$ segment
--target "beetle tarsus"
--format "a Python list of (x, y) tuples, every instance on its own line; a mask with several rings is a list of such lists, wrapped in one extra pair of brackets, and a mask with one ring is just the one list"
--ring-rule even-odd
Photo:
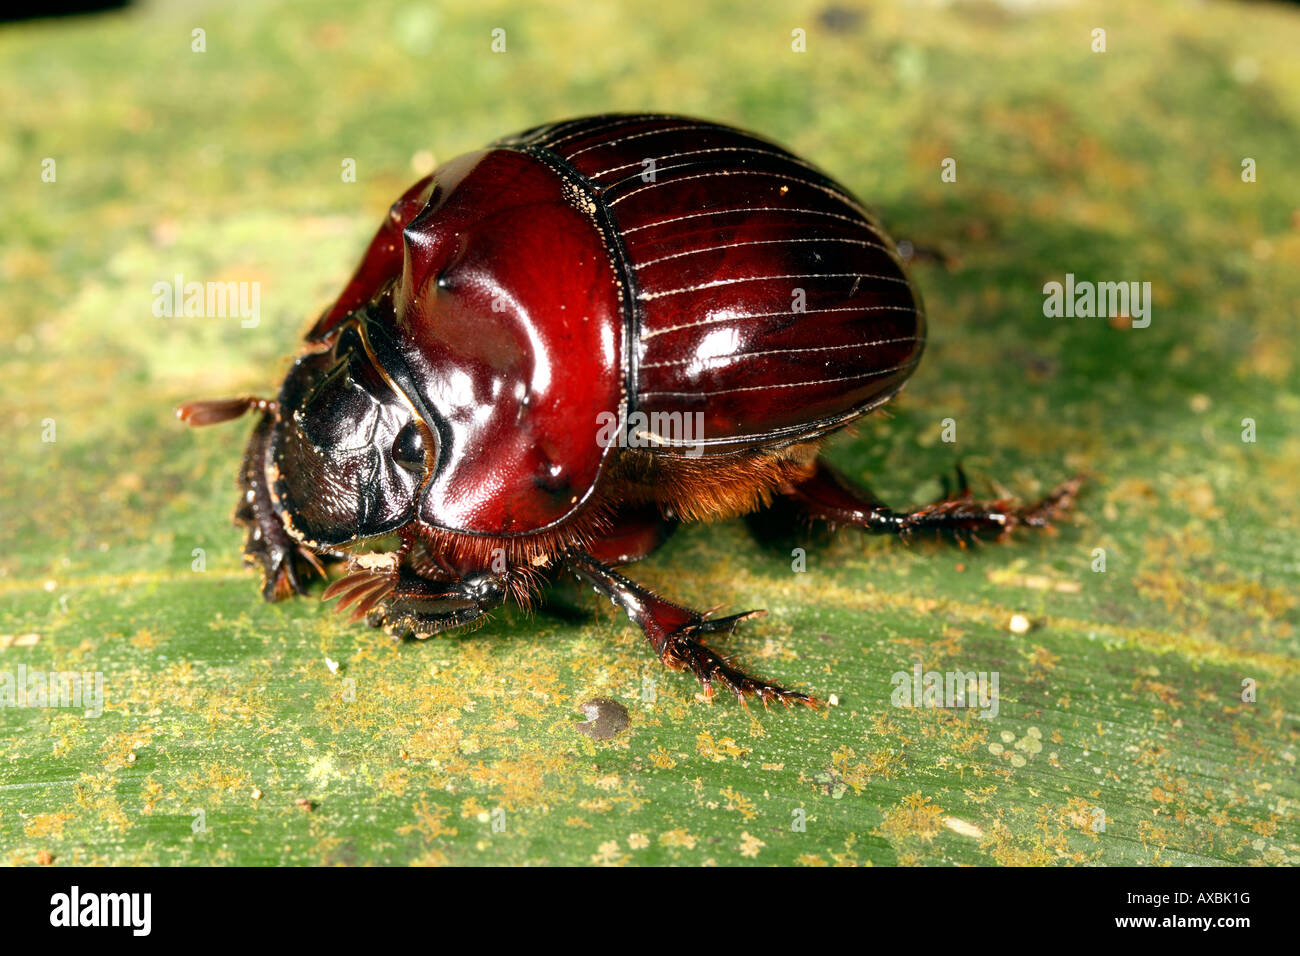
[[(680, 631), (670, 635), (660, 656), (661, 662), (675, 670), (690, 670), (699, 680), (706, 698), (712, 700), (717, 682), (733, 694), (742, 705), (746, 707), (749, 697), (755, 697), (761, 701), (766, 710), (774, 700), (787, 708), (798, 702), (815, 709), (820, 705), (815, 698), (748, 675), (732, 665), (729, 659), (718, 654), (701, 642), (692, 638), (688, 633), (697, 633), (703, 629), (697, 626), (686, 633)], [(732, 627), (740, 619), (756, 612), (748, 612), (722, 620), (731, 622)]]
[(1054, 522), (1064, 516), (1073, 506), (1086, 480), (1086, 476), (1079, 474), (1062, 483), (1040, 501), (1026, 509), (1021, 510), (1017, 515), (1018, 523), (1031, 527), (1050, 528)]
[(712, 700), (716, 684), (720, 684), (745, 704), (748, 698), (756, 697), (767, 707), (773, 700), (788, 707), (797, 702), (815, 708), (819, 704), (814, 697), (747, 675), (696, 638), (702, 634), (724, 631), (730, 633), (742, 619), (767, 613), (761, 610), (714, 618), (666, 600), (611, 569), (585, 552), (573, 550), (566, 554), (566, 565), (580, 579), (624, 609), (632, 621), (641, 627), (652, 648), (666, 666), (675, 670), (690, 670), (699, 681), (707, 698)]

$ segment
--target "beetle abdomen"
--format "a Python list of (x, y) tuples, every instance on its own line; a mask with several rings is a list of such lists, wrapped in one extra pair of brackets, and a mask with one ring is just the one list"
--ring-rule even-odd
[(499, 144), (549, 156), (591, 181), (616, 229), (631, 288), (628, 336), (635, 411), (703, 414), (703, 441), (712, 454), (818, 434), (877, 406), (897, 391), (918, 364), (924, 341), (924, 317), (891, 240), (844, 187), (780, 147), (732, 128), (676, 116), (596, 116), (531, 130)]

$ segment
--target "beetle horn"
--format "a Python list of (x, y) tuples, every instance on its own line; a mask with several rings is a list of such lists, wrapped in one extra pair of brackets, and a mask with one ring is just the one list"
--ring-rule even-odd
[(274, 412), (276, 405), (274, 401), (248, 396), (236, 398), (213, 400), (197, 400), (183, 403), (175, 408), (176, 416), (182, 421), (194, 427), (199, 427), (222, 423), (238, 418), (250, 410), (255, 409), (266, 412)]

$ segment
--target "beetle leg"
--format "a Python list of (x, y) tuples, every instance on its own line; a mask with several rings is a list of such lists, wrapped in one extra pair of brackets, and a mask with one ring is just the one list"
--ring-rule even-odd
[(565, 554), (565, 564), (577, 577), (624, 609), (632, 621), (641, 627), (652, 648), (664, 664), (675, 670), (692, 670), (702, 686), (706, 697), (712, 699), (716, 682), (721, 684), (744, 704), (749, 697), (757, 697), (766, 708), (773, 700), (788, 707), (795, 702), (817, 707), (816, 698), (747, 675), (698, 640), (698, 635), (721, 631), (731, 632), (740, 620), (767, 612), (751, 611), (716, 619), (668, 601), (611, 569), (587, 552), (572, 550)]
[(894, 511), (865, 489), (855, 489), (824, 460), (818, 460), (814, 473), (798, 484), (784, 486), (783, 494), (808, 516), (834, 524), (852, 524), (876, 535), (895, 535), (906, 539), (922, 531), (956, 538), (963, 544), (970, 538), (991, 538), (1002, 541), (1015, 527), (1048, 528), (1069, 510), (1083, 485), (1082, 475), (1064, 482), (1034, 506), (1019, 507), (1010, 501), (975, 501), (966, 487), (966, 477), (959, 469), (957, 497), (947, 497), (916, 511)]
[(661, 546), (675, 528), (675, 522), (664, 519), (656, 506), (640, 506), (619, 511), (614, 517), (612, 528), (590, 543), (587, 552), (590, 556), (607, 565), (618, 566), (641, 560)]
[(973, 499), (964, 491), (912, 512), (894, 512), (868, 491), (855, 489), (825, 462), (819, 460), (813, 474), (799, 483), (785, 486), (781, 491), (807, 516), (828, 521), (834, 525), (847, 524), (861, 527), (871, 533), (894, 534), (906, 539), (918, 533), (929, 533), (950, 536), (961, 542), (971, 538), (1004, 539), (1017, 526), (1048, 528), (1071, 508), (1083, 482), (1081, 475), (1062, 483), (1043, 499), (1030, 507), (1019, 507), (1009, 500), (981, 501)]
[(293, 593), (306, 594), (297, 562), (301, 559), (323, 574), (319, 559), (289, 536), (272, 502), (264, 468), (266, 446), (274, 420), (270, 412), (261, 418), (249, 441), (240, 474), (241, 499), (234, 516), (236, 522), (247, 528), (243, 552), (246, 564), (260, 564), (263, 572), (262, 594), (266, 601), (280, 601)]
[(399, 638), (409, 633), (421, 639), (474, 621), (503, 603), (508, 592), (505, 582), (500, 575), (487, 572), (452, 581), (439, 581), (419, 576), (407, 567), (396, 571), (357, 570), (332, 583), (322, 596), (323, 601), (342, 596), (335, 610), (342, 611), (355, 604), (351, 617), (354, 621), (364, 615), (371, 625), (381, 627), (393, 637)]

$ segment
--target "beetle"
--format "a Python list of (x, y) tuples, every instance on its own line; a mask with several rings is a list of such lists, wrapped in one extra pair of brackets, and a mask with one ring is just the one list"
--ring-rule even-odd
[(694, 672), (710, 700), (718, 683), (742, 700), (817, 705), (812, 696), (748, 675), (704, 642), (756, 611), (717, 618), (669, 601), (614, 570), (653, 551), (677, 522), (720, 520), (756, 511), (779, 498), (808, 518), (906, 538), (919, 532), (1002, 539), (1016, 526), (1047, 526), (1070, 507), (1079, 485), (1072, 479), (1031, 507), (973, 500), (967, 490), (916, 511), (895, 511), (836, 473), (818, 454), (825, 438), (896, 396), (922, 358), (925, 314), (894, 243), (868, 211), (840, 184), (775, 143), (724, 125), (671, 115), (599, 115), (539, 126), (449, 161), (397, 199), (338, 299), (314, 323), (275, 400), (251, 397), (185, 403), (179, 418), (197, 427), (259, 412), (243, 461), (237, 522), (246, 527), (245, 560), (261, 567), (268, 601), (303, 592), (305, 575), (328, 560), (347, 560), (348, 568), (323, 594), (395, 636), (425, 637), (478, 620), (511, 597), (525, 606), (546, 576), (567, 570), (624, 609), (664, 664)]

